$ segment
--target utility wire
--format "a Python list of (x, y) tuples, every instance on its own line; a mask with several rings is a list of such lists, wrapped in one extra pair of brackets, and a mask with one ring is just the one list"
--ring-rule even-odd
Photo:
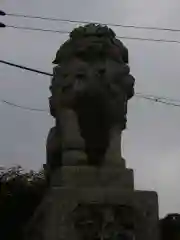
[[(134, 37), (126, 36), (115, 36), (119, 39), (133, 40), (142, 41), (160, 42), (167, 43), (175, 43), (180, 44), (180, 41), (176, 40), (159, 39), (149, 38)], [(56, 30), (40, 28), (26, 27), (22, 27), (14, 25), (5, 25), (5, 27), (13, 28), (17, 29), (26, 30), (38, 31), (43, 32), (48, 32), (64, 34), (68, 34), (72, 31), (60, 30)]]
[(26, 27), (24, 27), (13, 25), (5, 25), (5, 27), (18, 29), (27, 30), (37, 31), (44, 32), (50, 32), (54, 33), (69, 34), (70, 32), (71, 31), (59, 30), (46, 29), (40, 28)]
[(1, 99), (0, 101), (5, 104), (9, 105), (13, 107), (20, 108), (24, 110), (34, 111), (43, 112), (50, 112), (46, 109), (43, 109), (33, 108), (25, 106), (23, 106), (16, 104), (12, 102), (10, 102), (6, 100)]
[(156, 99), (157, 100), (158, 99), (162, 101), (166, 101), (180, 103), (180, 100), (179, 99), (175, 99), (167, 97), (161, 96), (157, 96), (149, 94), (145, 94), (138, 92), (136, 93), (136, 97), (145, 98), (152, 99)]
[(9, 62), (2, 60), (0, 60), (0, 64), (1, 63), (12, 66), (18, 68), (29, 71), (34, 72), (45, 75), (52, 76), (53, 76), (53, 74), (46, 72), (35, 69), (20, 65)]
[(154, 102), (162, 103), (163, 104), (176, 107), (180, 107), (180, 104), (178, 104), (166, 101), (161, 99), (157, 97), (151, 98), (144, 96), (142, 97), (141, 98)]
[[(167, 105), (176, 107), (180, 107), (180, 104), (174, 103), (172, 102), (180, 102), (180, 100), (167, 98), (168, 97), (161, 97), (153, 95), (151, 95), (140, 93), (136, 93), (135, 96), (139, 98), (145, 99), (154, 102), (158, 102)], [(16, 64), (2, 60), (0, 60), (0, 63), (6, 64), (11, 66), (26, 70), (31, 71), (37, 73), (43, 74), (44, 75), (53, 76), (53, 74), (35, 69), (31, 68)], [(15, 107), (21, 108), (26, 110), (37, 111), (46, 112), (49, 110), (42, 109), (28, 108), (30, 107), (21, 106), (5, 100), (0, 100), (1, 102), (12, 106)]]
[[(0, 100), (1, 102), (10, 106), (13, 107), (19, 108), (23, 110), (33, 111), (40, 112), (45, 112), (49, 113), (48, 109), (43, 109), (33, 108), (25, 106), (19, 105), (9, 101), (5, 100)], [(180, 107), (180, 104), (177, 104), (164, 101), (163, 100), (154, 98), (154, 99), (146, 97), (143, 97), (143, 99), (158, 103), (160, 103), (170, 106), (176, 107)]]
[[(47, 73), (49, 72), (42, 71), (32, 68), (27, 67), (22, 65), (15, 64), (7, 61), (1, 60), (0, 59), (0, 63), (1, 63), (12, 66), (18, 68), (25, 70), (26, 70), (37, 73), (44, 75), (51, 76), (52, 78), (53, 74), (51, 73)], [(149, 100), (152, 99), (159, 99), (168, 101), (173, 102), (180, 102), (180, 100), (176, 99), (169, 98), (165, 97), (152, 95), (148, 94), (145, 94), (138, 92), (136, 94), (137, 97), (144, 98), (148, 98)]]
[(98, 24), (107, 25), (116, 27), (129, 28), (141, 29), (148, 30), (168, 31), (175, 32), (180, 32), (180, 29), (168, 28), (155, 27), (147, 26), (128, 25), (127, 25), (115, 23), (105, 23), (90, 21), (78, 20), (66, 19), (62, 18), (46, 17), (32, 15), (28, 15), (12, 13), (6, 13), (7, 16), (10, 16), (24, 18), (36, 19), (52, 21), (64, 22), (73, 23), (87, 24), (91, 23)]

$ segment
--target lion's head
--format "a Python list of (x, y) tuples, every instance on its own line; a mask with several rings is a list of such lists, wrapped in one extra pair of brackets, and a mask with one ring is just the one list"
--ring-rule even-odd
[(107, 117), (112, 118), (112, 121), (123, 121), (123, 114), (125, 120), (127, 101), (134, 95), (134, 78), (129, 74), (130, 70), (128, 65), (128, 50), (121, 42), (115, 38), (115, 33), (107, 27), (93, 24), (89, 24), (84, 27), (80, 27), (72, 31), (70, 35), (70, 39), (63, 44), (58, 51), (55, 60), (52, 62), (58, 65), (54, 69), (54, 75), (52, 80), (52, 84), (50, 88), (52, 93), (52, 108), (55, 109), (64, 106), (78, 109), (79, 104), (85, 99), (95, 103), (97, 107), (99, 102), (103, 108), (103, 101), (107, 112)]

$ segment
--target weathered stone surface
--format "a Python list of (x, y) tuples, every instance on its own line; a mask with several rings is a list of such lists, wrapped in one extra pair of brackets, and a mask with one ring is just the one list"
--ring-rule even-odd
[(104, 239), (153, 240), (158, 240), (158, 201), (156, 192), (134, 190), (133, 171), (130, 169), (126, 169), (125, 162), (121, 155), (121, 134), (126, 126), (127, 102), (134, 94), (134, 79), (130, 72), (128, 64), (128, 51), (120, 41), (115, 38), (115, 33), (109, 28), (94, 24), (75, 29), (70, 35), (70, 39), (64, 43), (57, 53), (54, 63), (59, 65), (54, 68), (52, 82), (50, 88), (52, 95), (49, 99), (50, 111), (55, 120), (55, 127), (50, 130), (47, 140), (47, 164), (45, 168), (47, 173), (47, 178), (50, 185), (46, 196), (34, 215), (25, 232), (25, 240), (100, 240)]
[(106, 167), (100, 168), (84, 166), (77, 166), (73, 167), (62, 167), (62, 169), (58, 169), (54, 174), (52, 178), (51, 186), (77, 187), (78, 188), (85, 187), (89, 188), (90, 187), (110, 187), (120, 189), (124, 189), (128, 190), (129, 189), (133, 190), (134, 188), (133, 171), (132, 169), (123, 169), (116, 167)]
[[(135, 191), (133, 184), (133, 171), (130, 169), (112, 168), (100, 168), (84, 166), (77, 166), (75, 167), (63, 167), (55, 172), (51, 182), (50, 190), (48, 192), (43, 202), (39, 207), (31, 223), (27, 229), (26, 236), (26, 240), (70, 240), (68, 239), (79, 240), (81, 239), (78, 234), (82, 232), (86, 235), (87, 231), (96, 233), (98, 230), (100, 235), (102, 230), (100, 226), (96, 229), (97, 224), (110, 226), (111, 227), (106, 229), (107, 234), (124, 231), (129, 234), (133, 234), (136, 236), (136, 240), (158, 240), (158, 200), (156, 192), (144, 191)], [(81, 226), (77, 228), (76, 220), (80, 217), (81, 222), (83, 215), (85, 218), (88, 225), (88, 218), (92, 216), (93, 225)], [(84, 214), (80, 207), (79, 217), (74, 220), (74, 211), (77, 210), (78, 206), (83, 206)], [(92, 211), (95, 212), (93, 216), (89, 213)], [(96, 239), (91, 236), (90, 240)], [(123, 219), (122, 227), (120, 223)], [(124, 209), (123, 212), (118, 209)], [(107, 223), (107, 221), (111, 221), (111, 223)], [(124, 222), (129, 221), (125, 225)], [(99, 218), (101, 215), (101, 222)], [(109, 216), (107, 220), (107, 215)], [(86, 229), (87, 226), (89, 230)]]
[(139, 224), (136, 225), (136, 231), (138, 235), (138, 239), (146, 239), (150, 240), (151, 239), (155, 240), (159, 240), (159, 213), (158, 196), (156, 192), (152, 191), (137, 191), (137, 190), (133, 193), (135, 194), (135, 198), (134, 202), (136, 211), (135, 217), (135, 221)]
[[(121, 162), (122, 158), (121, 153), (121, 133), (126, 127), (127, 104), (129, 99), (134, 95), (134, 87), (135, 79), (130, 73), (130, 68), (128, 65), (128, 50), (120, 40), (116, 39), (115, 33), (108, 27), (95, 24), (88, 24), (88, 25), (74, 29), (71, 33), (68, 40), (62, 45), (58, 51), (54, 63), (58, 65), (54, 67), (52, 80), (50, 88), (52, 96), (49, 98), (50, 112), (55, 119), (55, 127), (49, 132), (49, 136), (47, 140), (47, 164), (51, 170), (63, 165), (65, 161), (62, 153), (77, 149), (86, 153), (87, 163), (90, 165), (103, 165), (107, 162)], [(78, 155), (71, 155), (71, 158), (77, 159)]]
[[(38, 238), (25, 238), (31, 240), (41, 240), (68, 240), (70, 239), (75, 240), (79, 240), (78, 233), (76, 230), (73, 216), (75, 210), (79, 204), (84, 204), (87, 206), (93, 204), (98, 204), (102, 206), (104, 205), (117, 208), (124, 206), (134, 210), (133, 226), (131, 228), (137, 240), (158, 240), (158, 209), (157, 194), (153, 192), (141, 191), (134, 191), (120, 190), (116, 188), (104, 188), (100, 187), (92, 188), (80, 188), (58, 187), (54, 187), (49, 193), (49, 198), (46, 198), (46, 209), (43, 210), (46, 211), (46, 217), (40, 222), (37, 223), (42, 225), (41, 232)], [(116, 223), (112, 221), (112, 225)], [(119, 218), (123, 217), (120, 214)]]

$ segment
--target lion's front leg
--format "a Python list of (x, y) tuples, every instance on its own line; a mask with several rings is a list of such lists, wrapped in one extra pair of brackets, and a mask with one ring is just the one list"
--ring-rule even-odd
[(125, 164), (121, 154), (121, 130), (117, 128), (113, 128), (110, 130), (109, 139), (109, 146), (106, 152), (105, 159), (105, 164), (108, 165), (120, 165), (124, 166), (124, 164)]
[(59, 114), (58, 116), (60, 120), (61, 129), (62, 143), (62, 151), (63, 149), (62, 156), (62, 164), (65, 165), (75, 165), (82, 164), (82, 162), (86, 163), (86, 156), (84, 152), (85, 147), (84, 144), (84, 140), (81, 136), (76, 112), (70, 109), (64, 109), (66, 108), (59, 110)]
[(61, 136), (58, 132), (56, 127), (52, 127), (49, 132), (47, 139), (46, 146), (46, 165), (44, 165), (45, 170), (46, 174), (47, 181), (49, 181), (52, 174), (56, 169), (61, 167), (62, 165), (62, 141)]

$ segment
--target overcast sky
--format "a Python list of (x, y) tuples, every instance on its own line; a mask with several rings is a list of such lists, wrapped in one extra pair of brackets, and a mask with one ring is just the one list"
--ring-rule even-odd
[[(123, 153), (129, 167), (134, 168), (136, 189), (156, 190), (159, 195), (161, 217), (170, 212), (180, 212), (180, 108), (170, 107), (159, 103), (154, 103), (134, 97), (129, 104), (128, 119), (128, 129), (124, 132), (123, 141)], [(180, 7), (179, 0), (120, 0), (60, 0), (0, 0), (0, 8), (6, 12), (74, 19), (139, 25), (172, 28), (180, 28)], [(45, 141), (49, 129), (53, 124), (53, 119), (45, 112), (36, 112), (19, 109), (0, 103), (0, 165), (7, 166), (19, 164), (28, 169), (39, 169), (45, 161)], [(129, 50), (131, 72), (136, 78), (136, 91), (146, 93), (180, 99), (180, 44), (160, 43), (130, 40), (123, 40)], [(55, 33), (29, 31), (8, 28), (0, 30), (0, 59), (9, 61), (46, 71), (53, 72), (51, 63), (59, 46), (67, 39), (67, 35), (62, 35)], [(48, 109), (48, 102), (50, 77), (16, 69), (0, 63), (0, 98), (25, 106), (44, 109)], [(38, 20), (20, 19), (13, 17), (1, 17), (0, 20), (10, 25), (48, 28), (59, 30), (70, 30), (77, 25), (57, 22), (51, 22)], [(114, 28), (118, 36), (127, 36), (175, 39), (180, 41), (180, 33)]]

